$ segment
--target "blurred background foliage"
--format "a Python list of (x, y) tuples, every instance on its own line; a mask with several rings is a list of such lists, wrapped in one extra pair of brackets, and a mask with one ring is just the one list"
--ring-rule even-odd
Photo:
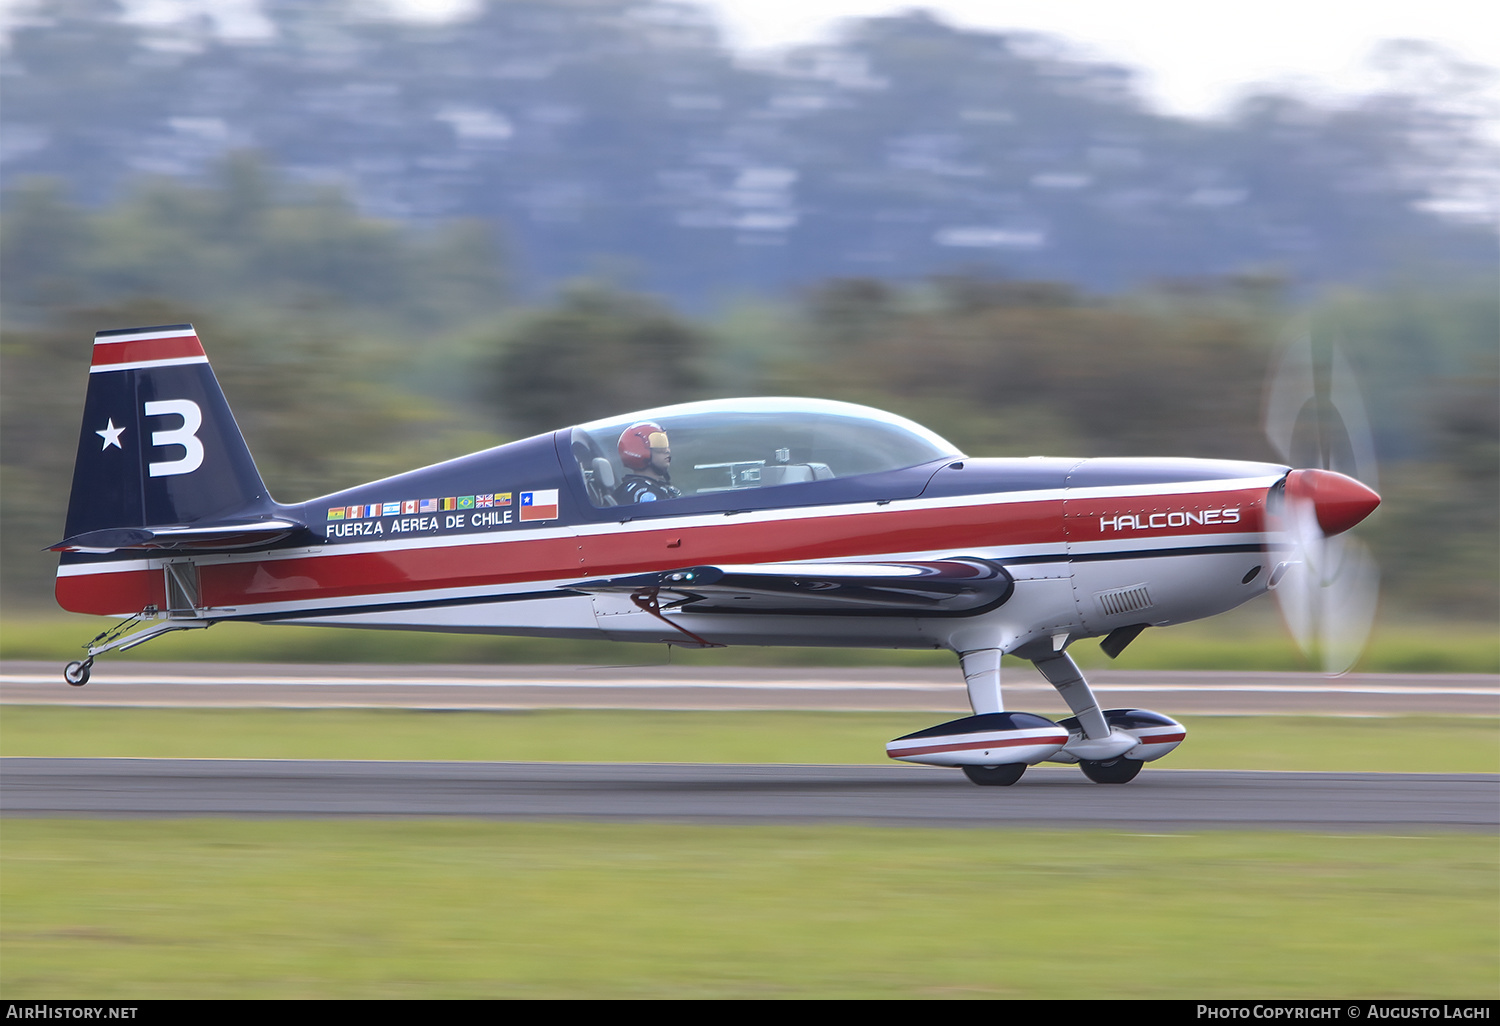
[(609, 0), (563, 4), (488, 2), (468, 23), (418, 26), (378, 20), (342, 3), (263, 2), (271, 38), (224, 40), (203, 23), (140, 27), (105, 0), (49, 3), (14, 30), (4, 60), (6, 143), (0, 223), (0, 586), (7, 612), (49, 609), (53, 558), (41, 551), (61, 530), (93, 331), (188, 320), (196, 324), (273, 494), (288, 502), (554, 427), (657, 404), (739, 394), (811, 395), (868, 403), (918, 419), (974, 455), (1165, 455), (1274, 459), (1259, 425), (1264, 380), (1276, 347), (1300, 331), (1337, 337), (1362, 377), (1378, 437), (1385, 504), (1365, 531), (1384, 567), (1388, 617), (1495, 624), (1500, 613), (1500, 322), (1493, 232), (1474, 211), (1495, 158), (1473, 101), (1481, 74), (1419, 47), (1390, 50), (1391, 91), (1342, 108), (1291, 95), (1259, 96), (1219, 123), (1165, 118), (1134, 99), (1128, 70), (1077, 61), (1060, 42), (960, 31), (921, 14), (851, 23), (840, 43), (793, 52), (773, 66), (735, 60), (691, 6)]

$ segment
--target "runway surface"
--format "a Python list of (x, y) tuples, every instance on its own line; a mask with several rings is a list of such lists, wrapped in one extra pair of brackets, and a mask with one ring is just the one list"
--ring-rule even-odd
[[(969, 709), (959, 667), (778, 668), (651, 666), (308, 665), (100, 662), (89, 685), (76, 689), (61, 682), (61, 663), (7, 661), (0, 664), (0, 704), (312, 708), (395, 707), (435, 709), (551, 708), (917, 710), (964, 715)], [(1495, 675), (1353, 674), (1331, 679), (1315, 673), (1195, 671), (1131, 671), (1089, 670), (1090, 680), (1105, 707), (1146, 707), (1177, 714), (1431, 715), (1500, 715), (1500, 678)], [(1053, 716), (1070, 715), (1054, 690), (1031, 667), (1005, 667), (1005, 694), (1008, 707)]]
[(1500, 776), (1477, 774), (1364, 774), (1146, 770), (1130, 785), (1093, 785), (1075, 768), (1032, 768), (1012, 787), (974, 787), (958, 771), (906, 766), (801, 766), (83, 759), (7, 759), (0, 760), (0, 813), (13, 816), (466, 817), (763, 824), (821, 822), (974, 827), (1097, 827), (1149, 832), (1215, 828), (1295, 829), (1329, 833), (1431, 830), (1494, 831), (1500, 824)]
[[(10, 815), (155, 816), (460, 816), (755, 823), (816, 821), (967, 826), (1085, 826), (1153, 830), (1229, 827), (1388, 832), (1409, 829), (1493, 830), (1500, 825), (1500, 778), (1494, 775), (1271, 773), (1147, 769), (1128, 786), (1094, 785), (1073, 768), (1034, 767), (1012, 788), (977, 788), (956, 771), (904, 766), (785, 766), (83, 759), (2, 759), (0, 763), (0, 813)], [(965, 692), (955, 671), (880, 667), (836, 669), (512, 666), (307, 666), (158, 663), (101, 663), (87, 688), (67, 688), (53, 663), (0, 663), (0, 704), (217, 707), (486, 709), (541, 708), (922, 710), (960, 715), (968, 712)], [(1105, 706), (1150, 706), (1180, 714), (1495, 715), (1500, 712), (1500, 680), (1493, 676), (1421, 675), (1351, 675), (1333, 680), (1312, 674), (1104, 671), (1089, 674)], [(1047, 715), (1067, 714), (1054, 690), (1031, 671), (1017, 668), (1005, 679), (1008, 705)]]

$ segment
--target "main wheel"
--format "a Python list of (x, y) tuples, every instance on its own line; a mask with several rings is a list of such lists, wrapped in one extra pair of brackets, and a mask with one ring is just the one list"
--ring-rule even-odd
[(1142, 761), (1123, 758), (1100, 761), (1081, 760), (1080, 766), (1086, 776), (1095, 783), (1108, 784), (1121, 784), (1129, 782), (1136, 777), (1144, 765)]
[(77, 661), (71, 662), (65, 667), (64, 674), (65, 681), (72, 686), (84, 686), (90, 678), (90, 661)]
[(985, 786), (1010, 786), (1019, 780), (1027, 768), (1025, 762), (995, 766), (984, 766), (966, 765), (962, 767), (964, 774), (975, 784)]

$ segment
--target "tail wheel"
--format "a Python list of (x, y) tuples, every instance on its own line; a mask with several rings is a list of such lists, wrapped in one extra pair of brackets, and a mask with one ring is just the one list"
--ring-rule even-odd
[(89, 680), (92, 660), (84, 661), (77, 661), (71, 662), (65, 667), (64, 674), (65, 681), (71, 686), (84, 686)]
[(966, 765), (961, 768), (970, 781), (977, 785), (988, 786), (1010, 786), (1019, 780), (1027, 768), (1025, 762), (995, 766), (980, 766)]
[(1080, 766), (1086, 776), (1095, 783), (1108, 784), (1121, 784), (1129, 782), (1136, 777), (1144, 765), (1143, 761), (1123, 758), (1099, 761), (1081, 761)]

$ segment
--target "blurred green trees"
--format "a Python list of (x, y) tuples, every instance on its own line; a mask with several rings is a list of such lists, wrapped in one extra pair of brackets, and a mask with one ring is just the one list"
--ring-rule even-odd
[(460, 221), (421, 233), (360, 214), (351, 199), (336, 186), (293, 187), (283, 182), (252, 152), (229, 154), (202, 187), (171, 178), (141, 178), (119, 202), (94, 213), (70, 205), (57, 181), (32, 178), (5, 196), (5, 219), (0, 234), (0, 275), (5, 283), (7, 323), (38, 322), (56, 308), (98, 305), (133, 296), (152, 296), (235, 312), (272, 306), (332, 304), (369, 320), (432, 331), (490, 314), (502, 307), (506, 295), (499, 248), (491, 227)]
[(653, 301), (597, 282), (578, 282), (565, 289), (554, 307), (528, 316), (501, 337), (493, 390), (503, 422), (525, 435), (638, 409), (695, 399), (705, 384), (701, 367), (709, 345), (705, 332)]

